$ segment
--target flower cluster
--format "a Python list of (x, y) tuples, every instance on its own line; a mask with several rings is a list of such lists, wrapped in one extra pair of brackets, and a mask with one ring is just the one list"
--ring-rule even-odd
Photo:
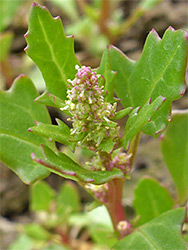
[(119, 129), (118, 124), (110, 120), (114, 117), (116, 108), (116, 103), (112, 104), (105, 102), (104, 97), (105, 93), (104, 88), (99, 86), (99, 81), (100, 75), (98, 75), (88, 67), (84, 66), (82, 67), (76, 66), (77, 72), (76, 76), (74, 80), (67, 80), (71, 84), (68, 86), (66, 106), (61, 109), (64, 110), (68, 110), (72, 115), (71, 119), (73, 128), (71, 130), (71, 135), (73, 135), (79, 144), (85, 145), (91, 149), (96, 150), (102, 141), (104, 141), (111, 137), (113, 139), (119, 135)]
[(130, 171), (130, 164), (129, 164), (131, 156), (133, 155), (131, 154), (122, 153), (120, 152), (119, 154), (115, 156), (113, 160), (111, 161), (109, 165), (108, 170), (110, 170), (114, 168), (116, 168), (120, 169), (123, 173), (124, 174), (128, 174)]
[(107, 183), (102, 185), (87, 184), (85, 187), (93, 193), (96, 199), (97, 199), (103, 203), (105, 203), (107, 201), (107, 197), (108, 187)]

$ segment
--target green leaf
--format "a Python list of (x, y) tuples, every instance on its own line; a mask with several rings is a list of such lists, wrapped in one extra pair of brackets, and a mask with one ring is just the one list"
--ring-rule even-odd
[(46, 182), (40, 181), (31, 186), (30, 194), (31, 198), (30, 206), (33, 211), (41, 211), (39, 210), (49, 211), (50, 209), (50, 205), (53, 200), (54, 196), (55, 196), (55, 192), (54, 191)]
[(54, 148), (54, 143), (49, 142), (48, 140), (40, 136), (28, 133), (28, 128), (34, 125), (34, 119), (48, 124), (50, 123), (50, 118), (47, 110), (44, 106), (34, 103), (33, 100), (39, 95), (30, 79), (25, 76), (21, 75), (15, 80), (13, 85), (9, 91), (4, 92), (0, 92), (0, 104), (1, 108), (0, 117), (1, 122), (0, 125), (0, 155), (1, 161), (17, 174), (25, 183), (29, 184), (34, 182), (39, 179), (46, 177), (49, 173), (49, 171), (40, 165), (33, 162), (30, 157), (32, 151), (42, 157), (42, 153), (40, 148), (40, 144), (43, 143), (50, 146), (50, 147)]
[(45, 160), (38, 158), (33, 154), (33, 160), (45, 166), (50, 169), (50, 171), (55, 173), (65, 178), (70, 179), (81, 182), (89, 183), (91, 182), (98, 185), (105, 183), (115, 178), (122, 178), (123, 176), (122, 172), (118, 169), (114, 169), (111, 171), (90, 171), (80, 166), (70, 158), (66, 155), (60, 152), (54, 153), (51, 149), (44, 145), (42, 145), (43, 152), (45, 157)]
[(70, 182), (66, 181), (62, 186), (58, 194), (57, 199), (57, 214), (62, 217), (64, 216), (68, 216), (70, 214), (75, 212), (79, 212), (80, 208), (80, 200), (78, 192), (74, 184)]
[(35, 224), (28, 224), (24, 225), (24, 230), (26, 234), (27, 235), (32, 238), (38, 240), (46, 241), (50, 239), (51, 236), (49, 232), (42, 227), (41, 225)]
[(167, 166), (175, 184), (178, 194), (178, 201), (180, 204), (184, 204), (188, 197), (188, 111), (184, 111), (173, 115), (171, 121), (164, 134), (161, 144), (161, 148), (164, 159)]
[(103, 53), (103, 54), (100, 65), (97, 71), (97, 73), (102, 75), (104, 78), (105, 82), (104, 87), (105, 85), (105, 91), (107, 91), (106, 101), (111, 103), (114, 102), (114, 92), (113, 94), (114, 89), (114, 85), (115, 77), (117, 73), (118, 72), (113, 72), (111, 69), (110, 60), (110, 56), (108, 50), (105, 50)]
[(127, 149), (130, 141), (142, 128), (145, 123), (149, 121), (166, 99), (165, 97), (159, 96), (151, 104), (150, 101), (141, 108), (139, 107), (135, 109), (131, 112), (129, 117), (125, 126), (125, 132), (124, 134), (122, 143), (124, 148)]
[(40, 122), (36, 122), (36, 126), (29, 128), (29, 131), (34, 133), (35, 134), (43, 136), (49, 139), (49, 140), (58, 142), (64, 144), (68, 146), (74, 151), (76, 146), (75, 142), (71, 142), (70, 140), (71, 138), (70, 133), (70, 129), (65, 123), (58, 119), (56, 119), (58, 125), (54, 125), (42, 123)]
[(133, 107), (144, 106), (150, 98), (154, 100), (161, 95), (167, 99), (165, 103), (159, 109), (153, 117), (151, 122), (145, 124), (143, 128), (144, 133), (154, 136), (160, 133), (165, 128), (168, 123), (169, 115), (172, 101), (181, 97), (184, 92), (184, 82), (187, 59), (187, 44), (185, 32), (182, 30), (175, 31), (170, 27), (165, 33), (162, 40), (153, 29), (148, 35), (141, 58), (136, 62), (131, 60), (115, 47), (111, 46), (109, 50), (110, 53), (112, 70), (117, 71), (117, 76), (115, 80), (115, 89), (116, 93), (121, 100), (124, 107)]
[(0, 56), (0, 62), (4, 61), (7, 58), (10, 51), (10, 48), (12, 43), (13, 37), (13, 33), (11, 32), (7, 32), (0, 35), (0, 47), (1, 51)]
[(33, 3), (30, 13), (29, 22), (29, 29), (27, 34), (25, 35), (28, 45), (26, 49), (26, 52), (29, 56), (37, 65), (41, 71), (44, 79), (46, 83), (47, 91), (59, 97), (64, 101), (66, 97), (67, 79), (73, 79), (76, 73), (75, 65), (80, 65), (75, 56), (74, 51), (73, 41), (73, 37), (65, 37), (64, 31), (60, 17), (54, 18), (53, 19), (46, 7), (39, 6), (39, 4)]
[[(1, 0), (0, 3), (0, 8), (1, 12), (0, 19), (0, 32), (1, 32), (12, 22), (15, 15), (23, 1), (24, 0), (21, 0), (11, 1), (11, 5), (10, 2), (10, 1), (5, 0)], [(1, 52), (2, 54), (2, 49)]]
[(177, 249), (185, 250), (187, 249), (187, 245), (183, 239), (181, 233), (181, 228), (185, 218), (185, 208), (180, 208), (171, 210), (164, 213), (158, 217), (140, 227), (134, 232), (118, 242), (111, 250), (120, 250), (124, 249), (133, 250), (147, 250), (145, 249), (152, 250), (179, 250)]
[(170, 209), (172, 209), (174, 202), (168, 191), (157, 182), (156, 180), (147, 178), (148, 179), (144, 179), (140, 180), (134, 192), (135, 197), (134, 198), (133, 205), (136, 211), (136, 215), (141, 217), (137, 225), (141, 225), (149, 221)]

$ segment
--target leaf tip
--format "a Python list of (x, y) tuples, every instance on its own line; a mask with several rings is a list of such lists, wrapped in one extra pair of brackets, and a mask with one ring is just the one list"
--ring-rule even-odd
[(28, 128), (27, 132), (28, 130), (28, 132), (32, 132), (31, 128)]
[(56, 16), (55, 18), (54, 16), (54, 20), (61, 20), (60, 16)]
[(23, 74), (20, 74), (17, 78), (16, 76), (16, 80), (17, 80), (27, 77)]
[(160, 133), (164, 131), (166, 127), (162, 128), (162, 129), (155, 132), (155, 136), (159, 135)]
[(165, 102), (167, 98), (165, 97), (163, 97), (163, 99), (162, 103), (164, 103)]
[(185, 38), (188, 42), (188, 31), (186, 29), (185, 32)]
[(94, 182), (94, 179), (88, 179), (87, 183), (88, 182), (90, 183)]
[(153, 28), (151, 32), (156, 36), (156, 38), (160, 39), (161, 41), (161, 39), (156, 30)]
[(168, 120), (168, 122), (171, 122), (171, 116)]
[(28, 52), (27, 51), (29, 47), (28, 45), (24, 48), (24, 52)]
[(31, 155), (30, 155), (32, 160), (35, 160), (36, 158), (35, 152), (34, 154), (32, 151)]
[(172, 31), (176, 31), (175, 30), (172, 26), (169, 26), (168, 29)]
[(35, 120), (34, 121), (34, 122), (38, 127), (39, 123)]
[(185, 94), (186, 88), (186, 86), (182, 92), (181, 90), (180, 96), (183, 96)]
[(24, 34), (24, 38), (27, 38), (29, 34), (29, 31), (28, 31)]
[(35, 2), (32, 3), (33, 8), (35, 6), (39, 6), (39, 4)]

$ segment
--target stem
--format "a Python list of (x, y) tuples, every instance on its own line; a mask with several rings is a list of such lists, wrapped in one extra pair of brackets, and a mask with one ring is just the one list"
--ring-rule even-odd
[(108, 191), (109, 189), (108, 196), (106, 206), (108, 210), (112, 220), (113, 224), (115, 230), (117, 230), (117, 225), (120, 221), (125, 220), (126, 220), (126, 218), (123, 207), (121, 202), (122, 200), (123, 187), (124, 179), (114, 179), (108, 183)]
[(101, 3), (101, 10), (99, 22), (99, 25), (101, 33), (105, 34), (109, 39), (111, 42), (111, 35), (108, 29), (108, 21), (110, 17), (110, 4), (111, 4), (109, 0), (102, 0)]

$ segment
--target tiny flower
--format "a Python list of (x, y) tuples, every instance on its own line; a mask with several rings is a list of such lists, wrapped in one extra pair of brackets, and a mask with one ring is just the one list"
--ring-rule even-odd
[(117, 226), (117, 228), (121, 235), (128, 235), (131, 231), (131, 224), (126, 221), (120, 221)]

